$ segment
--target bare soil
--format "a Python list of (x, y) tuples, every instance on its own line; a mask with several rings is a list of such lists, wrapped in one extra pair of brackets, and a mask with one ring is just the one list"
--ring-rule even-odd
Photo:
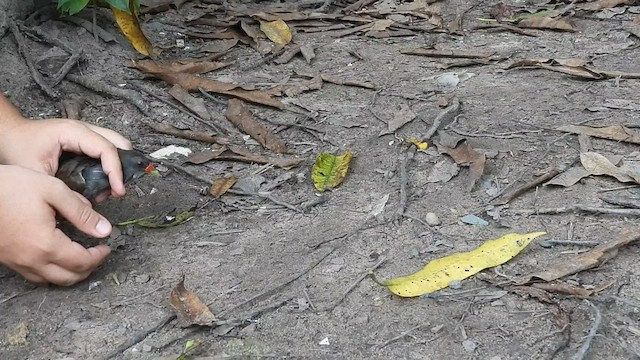
[[(301, 56), (286, 64), (260, 63), (260, 54), (246, 46), (237, 46), (220, 60), (236, 63), (213, 74), (215, 78), (242, 84), (279, 83), (299, 70), (373, 82), (378, 90), (324, 83), (322, 89), (297, 95), (294, 101), (318, 114), (315, 118), (259, 106), (250, 107), (257, 117), (318, 127), (324, 132), (314, 135), (294, 126), (277, 133), (303, 162), (288, 181), (273, 191), (273, 197), (294, 205), (317, 198), (309, 175), (317, 153), (353, 151), (354, 159), (345, 182), (307, 213), (297, 213), (265, 199), (227, 195), (199, 210), (190, 222), (166, 229), (123, 228), (109, 259), (87, 280), (70, 288), (33, 286), (6, 269), (0, 269), (0, 359), (100, 359), (129, 341), (133, 345), (115, 355), (116, 359), (175, 359), (189, 338), (201, 342), (193, 357), (223, 358), (422, 359), (565, 359), (577, 352), (595, 321), (594, 309), (577, 296), (552, 294), (557, 307), (495, 287), (475, 277), (464, 280), (459, 290), (445, 289), (449, 296), (400, 299), (366, 277), (343, 298), (344, 292), (383, 257), (387, 260), (375, 272), (383, 279), (412, 273), (434, 258), (475, 248), (484, 241), (509, 233), (548, 232), (498, 271), (509, 278), (548, 268), (553, 262), (569, 262), (584, 248), (571, 246), (540, 247), (543, 238), (610, 241), (638, 228), (634, 217), (575, 213), (523, 216), (509, 210), (568, 206), (578, 204), (606, 207), (597, 191), (626, 185), (606, 177), (589, 177), (568, 188), (541, 186), (519, 197), (495, 220), (485, 213), (491, 195), (520, 179), (528, 180), (579, 155), (578, 137), (552, 130), (561, 125), (584, 123), (593, 126), (640, 124), (639, 111), (615, 109), (586, 110), (611, 99), (639, 100), (640, 80), (585, 81), (559, 73), (533, 69), (505, 70), (499, 64), (438, 71), (438, 59), (400, 54), (404, 50), (434, 44), (441, 48), (511, 54), (513, 58), (588, 58), (599, 68), (640, 73), (638, 40), (623, 29), (636, 15), (628, 13), (608, 19), (572, 17), (577, 33), (531, 30), (537, 38), (501, 31), (471, 30), (477, 18), (487, 17), (493, 2), (454, 0), (439, 2), (447, 22), (466, 10), (463, 36), (430, 32), (395, 38), (375, 39), (359, 34), (336, 38), (331, 32), (294, 34), (296, 43), (316, 46), (316, 58), (308, 65)], [(634, 359), (640, 355), (640, 247), (630, 244), (601, 266), (563, 280), (587, 288), (607, 287), (592, 299), (603, 320), (589, 348), (590, 359)], [(448, 159), (432, 145), (407, 164), (407, 213), (422, 221), (428, 211), (437, 214), (442, 224), (431, 229), (413, 218), (393, 219), (400, 202), (400, 166), (406, 145), (396, 138), (421, 138), (441, 110), (436, 103), (441, 95), (460, 98), (463, 112), (449, 128), (464, 134), (469, 144), (488, 156), (483, 178), (471, 193), (466, 189), (467, 167), (447, 183), (430, 183), (426, 180), (437, 162)], [(85, 59), (72, 73), (113, 85), (139, 83), (161, 94), (168, 86), (125, 66), (136, 54), (118, 32), (108, 11), (98, 11), (98, 24), (118, 37), (118, 43), (97, 42), (89, 31), (68, 22), (49, 20), (36, 25), (43, 31), (84, 51)], [(205, 203), (209, 198), (201, 193), (205, 184), (171, 168), (160, 177), (145, 177), (130, 187), (129, 196), (97, 206), (114, 223)], [(143, 116), (130, 103), (63, 81), (56, 89), (66, 97), (80, 95), (90, 102), (81, 114), (85, 121), (120, 131), (146, 154), (172, 144), (199, 150), (207, 145), (155, 133), (138, 120)], [(0, 40), (0, 87), (26, 115), (35, 119), (60, 116), (55, 103), (35, 85), (10, 33)], [(148, 331), (174, 312), (168, 301), (171, 288), (184, 276), (186, 285), (223, 318), (250, 320), (235, 328), (183, 329), (173, 320), (147, 335)], [(144, 27), (154, 43), (167, 46), (184, 37), (187, 48), (172, 48), (166, 57), (187, 58), (201, 40), (185, 38), (174, 25), (203, 10), (195, 2), (144, 18)], [(246, 177), (259, 171), (269, 182), (288, 170), (234, 162), (214, 162), (186, 168), (210, 180), (224, 176)], [(201, 130), (210, 130), (156, 99), (144, 95), (156, 120)], [(592, 138), (593, 150), (603, 154), (629, 156), (638, 146)], [(394, 134), (378, 136), (402, 105), (419, 116)], [(215, 122), (239, 140), (243, 135), (224, 118), (226, 97), (219, 103), (206, 100)], [(445, 72), (468, 73), (475, 75), (450, 88), (438, 86), (434, 77)], [(29, 55), (37, 60), (50, 49), (50, 45), (28, 39)], [(559, 307), (569, 316), (570, 335), (566, 344), (555, 312)], [(370, 217), (373, 205), (389, 193), (389, 200), (380, 219)], [(490, 222), (488, 226), (468, 225), (459, 220), (466, 214), (475, 214)], [(640, 196), (637, 188), (611, 193), (632, 200)], [(85, 239), (76, 233), (77, 240), (87, 244), (105, 240)], [(248, 145), (256, 154), (263, 150), (257, 145)], [(489, 269), (486, 274), (505, 280)], [(271, 131), (278, 126), (264, 122)], [(92, 19), (90, 10), (81, 17)]]

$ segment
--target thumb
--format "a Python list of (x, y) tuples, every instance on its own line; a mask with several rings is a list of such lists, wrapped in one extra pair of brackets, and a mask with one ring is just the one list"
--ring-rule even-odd
[(53, 192), (50, 204), (56, 211), (71, 223), (78, 229), (88, 235), (98, 238), (103, 238), (109, 236), (112, 231), (112, 226), (107, 219), (92, 209), (91, 203), (70, 189), (63, 185), (61, 190)]

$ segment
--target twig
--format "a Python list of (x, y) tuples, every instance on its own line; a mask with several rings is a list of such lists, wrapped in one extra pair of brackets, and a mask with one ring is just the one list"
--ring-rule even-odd
[(524, 215), (545, 215), (560, 214), (574, 212), (585, 212), (595, 214), (621, 215), (624, 216), (640, 216), (640, 209), (623, 209), (601, 208), (577, 204), (572, 206), (553, 208), (529, 209), (509, 210), (515, 214)]
[(210, 144), (217, 144), (226, 145), (234, 143), (231, 139), (223, 136), (215, 135), (211, 135), (203, 132), (191, 130), (182, 130), (168, 124), (142, 120), (145, 124), (157, 132), (173, 136), (184, 139), (198, 141)]
[(361, 282), (373, 271), (382, 265), (387, 259), (383, 258), (378, 262), (372, 268), (366, 271), (353, 282), (341, 295), (335, 302), (324, 310), (329, 312), (334, 310), (337, 306), (341, 304), (344, 300), (358, 285)]
[(99, 38), (97, 28), (98, 30), (97, 21), (97, 9), (96, 11), (97, 5), (97, 0), (93, 0), (92, 3), (93, 4), (92, 11), (92, 25), (93, 35), (96, 42), (99, 42)]
[(276, 286), (266, 290), (260, 293), (255, 295), (248, 299), (220, 313), (220, 316), (226, 315), (244, 306), (252, 304), (259, 300), (263, 298), (271, 295), (283, 288), (289, 285), (314, 269), (325, 259), (333, 253), (337, 248), (332, 248), (328, 252), (315, 261), (309, 266), (301, 272), (297, 274), (290, 277), (290, 278)]
[(158, 321), (155, 325), (137, 334), (120, 345), (115, 349), (111, 351), (101, 358), (103, 360), (108, 360), (114, 358), (145, 339), (150, 335), (155, 332), (159, 330), (167, 324), (172, 321), (178, 317), (174, 314), (169, 314), (164, 317)]
[(307, 301), (309, 305), (313, 311), (317, 311), (317, 309), (314, 304), (311, 300), (311, 299), (306, 289), (307, 288), (303, 288), (303, 294), (304, 294)]
[[(552, 169), (546, 173), (524, 184), (510, 193), (504, 195), (498, 199), (495, 203), (497, 205), (504, 205), (510, 202), (516, 198), (522, 195), (531, 189), (535, 188), (544, 183), (550, 180), (564, 171), (561, 169)], [(569, 166), (565, 167), (569, 169)]]
[[(431, 126), (423, 137), (421, 142), (426, 142), (438, 131), (440, 127), (446, 126), (454, 120), (456, 116), (460, 113), (461, 109), (459, 98), (455, 97), (451, 99), (451, 104), (440, 113), (433, 121)], [(419, 118), (427, 124), (427, 120), (422, 116)]]
[[(132, 85), (146, 94), (151, 96), (169, 106), (173, 108), (190, 117), (195, 119), (201, 123), (213, 129), (219, 133), (225, 133), (219, 128), (214, 124), (189, 111), (186, 110), (180, 106), (175, 104), (172, 102), (166, 99), (161, 96), (154, 93), (150, 90), (136, 83), (132, 83)], [(178, 135), (168, 134), (171, 135), (176, 136)]]
[(626, 186), (623, 186), (605, 189), (601, 189), (596, 192), (609, 192), (625, 190), (639, 187), (640, 185), (630, 185)]
[(128, 299), (126, 299), (122, 301), (111, 306), (111, 309), (129, 304), (136, 300), (140, 298), (146, 297), (168, 286), (164, 284), (150, 291)]
[(598, 241), (580, 240), (568, 240), (547, 239), (549, 240), (544, 240), (540, 242), (540, 246), (546, 248), (550, 248), (557, 245), (570, 245), (583, 246), (587, 247), (600, 245), (602, 242)]
[(455, 129), (451, 129), (451, 131), (459, 135), (467, 137), (485, 137), (498, 139), (502, 139), (521, 138), (527, 137), (526, 133), (540, 133), (544, 130), (528, 130), (516, 131), (508, 133), (493, 134), (489, 133), (471, 133), (465, 132)]
[(621, 206), (629, 208), (640, 208), (640, 201), (632, 199), (621, 198), (617, 197), (604, 196), (600, 196), (599, 199), (607, 203), (612, 205)]
[(25, 292), (20, 293), (16, 293), (12, 294), (1, 300), (0, 301), (0, 305), (13, 299), (30, 293), (34, 290), (30, 290)]
[(588, 352), (591, 344), (594, 338), (597, 334), (597, 332), (601, 325), (602, 319), (601, 313), (599, 309), (588, 300), (583, 300), (592, 307), (595, 313), (595, 318), (592, 326), (588, 334), (585, 339), (585, 341), (578, 351), (571, 357), (571, 360), (580, 360), (584, 359)]
[(58, 85), (68, 74), (71, 70), (78, 62), (82, 56), (82, 49), (77, 52), (72, 53), (65, 63), (53, 77), (50, 85), (52, 88)]
[(537, 37), (536, 33), (532, 33), (525, 30), (516, 26), (500, 23), (495, 24), (488, 24), (476, 26), (472, 28), (472, 30), (493, 29), (509, 31), (520, 34), (526, 36), (533, 37)]
[(203, 88), (199, 87), (198, 89), (203, 96), (204, 96), (215, 103), (220, 105), (227, 106), (228, 104), (228, 102), (221, 100), (220, 100), (207, 92)]
[(391, 339), (382, 344), (375, 347), (375, 348), (379, 350), (398, 340), (399, 340), (410, 334), (412, 332), (423, 326), (424, 326), (424, 324), (420, 324), (410, 329)]
[(66, 79), (98, 93), (102, 93), (126, 100), (128, 101), (138, 108), (141, 112), (147, 116), (149, 116), (147, 104), (140, 94), (133, 90), (116, 87), (97, 80), (90, 79), (73, 74), (67, 74)]
[(33, 63), (26, 53), (25, 44), (25, 39), (23, 34), (21, 33), (16, 24), (12, 19), (9, 19), (9, 25), (12, 32), (20, 53), (24, 59), (31, 73), (33, 79), (40, 88), (50, 97), (55, 100), (59, 96), (44, 80), (41, 73), (38, 71)]
[(400, 218), (405, 214), (407, 206), (408, 197), (407, 193), (408, 181), (408, 164), (413, 158), (415, 151), (413, 148), (408, 148), (401, 154), (400, 167), (400, 198), (398, 208), (396, 215), (396, 219)]

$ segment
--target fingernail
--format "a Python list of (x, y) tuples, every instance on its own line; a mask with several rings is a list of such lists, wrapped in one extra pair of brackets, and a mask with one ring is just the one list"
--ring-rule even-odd
[(96, 231), (101, 235), (106, 236), (110, 234), (112, 230), (112, 226), (111, 225), (107, 220), (103, 219), (101, 219), (96, 226)]

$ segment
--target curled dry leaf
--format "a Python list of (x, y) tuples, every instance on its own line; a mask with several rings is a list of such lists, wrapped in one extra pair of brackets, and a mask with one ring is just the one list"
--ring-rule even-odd
[(598, 0), (588, 3), (582, 4), (576, 9), (580, 10), (591, 11), (597, 11), (612, 8), (621, 5), (625, 5), (632, 4), (635, 0)]
[(204, 100), (190, 95), (188, 92), (178, 85), (174, 85), (170, 91), (169, 89), (169, 94), (190, 110), (192, 112), (201, 118), (207, 120), (211, 120), (211, 116), (205, 105)]
[(580, 153), (580, 159), (583, 166), (591, 175), (606, 175), (614, 177), (621, 182), (634, 182), (634, 178), (628, 174), (627, 169), (623, 167), (618, 167), (612, 163), (609, 159), (598, 153), (592, 152)]
[(526, 284), (539, 279), (549, 282), (586, 270), (596, 267), (616, 256), (620, 248), (640, 240), (640, 235), (634, 230), (627, 230), (620, 238), (614, 239), (595, 247), (587, 252), (578, 255), (571, 259), (564, 259), (558, 263), (545, 266), (546, 270), (526, 275), (518, 280), (518, 284)]
[(281, 19), (269, 22), (260, 20), (260, 30), (272, 41), (276, 44), (283, 46), (291, 42), (292, 38), (292, 34), (290, 29), (286, 22)]
[(234, 177), (223, 177), (221, 178), (215, 179), (209, 189), (209, 194), (215, 198), (219, 197), (226, 193), (232, 186), (236, 184), (237, 179)]
[(195, 152), (188, 156), (185, 161), (194, 164), (201, 164), (213, 160), (220, 160), (237, 161), (249, 163), (268, 164), (272, 164), (278, 167), (285, 168), (291, 168), (299, 165), (302, 160), (289, 157), (271, 157), (252, 153), (242, 147), (229, 145), (199, 152)]
[(400, 108), (393, 111), (393, 117), (387, 124), (387, 129), (383, 129), (380, 133), (379, 136), (388, 134), (392, 134), (398, 130), (406, 124), (410, 122), (416, 118), (416, 114), (412, 110), (408, 104), (400, 103)]
[(616, 125), (599, 128), (597, 128), (586, 126), (568, 125), (557, 128), (557, 130), (572, 133), (594, 137), (637, 144), (640, 144), (640, 136), (636, 131), (621, 125)]
[(212, 61), (178, 61), (166, 63), (158, 62), (151, 60), (132, 61), (132, 67), (136, 68), (150, 74), (167, 73), (182, 73), (201, 74), (217, 70), (230, 65), (231, 63), (218, 62)]
[(518, 22), (518, 26), (523, 28), (542, 29), (561, 31), (569, 32), (573, 32), (577, 31), (573, 25), (569, 22), (567, 18), (562, 18), (556, 19), (544, 16), (532, 16), (521, 20)]
[(441, 153), (445, 153), (453, 158), (454, 161), (459, 165), (468, 166), (470, 170), (469, 177), (467, 181), (467, 190), (470, 191), (474, 188), (476, 183), (483, 176), (486, 160), (486, 156), (474, 149), (465, 141), (459, 143), (455, 148), (451, 148), (438, 143), (436, 143), (438, 149)]
[(187, 327), (193, 325), (210, 326), (216, 321), (216, 317), (194, 292), (187, 290), (184, 285), (184, 277), (171, 292), (170, 297), (170, 303), (176, 312), (176, 314), (182, 327)]
[(288, 149), (285, 143), (273, 133), (260, 124), (253, 116), (246, 106), (241, 100), (235, 99), (230, 99), (228, 103), (228, 107), (225, 113), (226, 118), (242, 131), (246, 133), (261, 144), (265, 148), (273, 151), (277, 153), (287, 153)]

